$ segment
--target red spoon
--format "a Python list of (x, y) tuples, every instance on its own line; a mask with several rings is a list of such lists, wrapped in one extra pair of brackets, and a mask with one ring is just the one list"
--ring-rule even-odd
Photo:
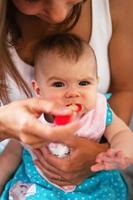
[[(68, 115), (62, 116), (63, 115), (59, 115), (55, 117), (54, 121), (56, 125), (64, 125), (70, 122), (71, 120), (72, 115)], [(82, 108), (81, 104), (72, 104), (68, 106), (73, 112), (79, 112), (83, 109)]]

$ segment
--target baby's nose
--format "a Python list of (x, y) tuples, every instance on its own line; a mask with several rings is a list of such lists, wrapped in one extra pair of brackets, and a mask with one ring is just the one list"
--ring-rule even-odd
[(79, 91), (73, 89), (73, 90), (66, 92), (66, 96), (65, 94), (66, 98), (76, 98), (80, 97), (80, 95)]

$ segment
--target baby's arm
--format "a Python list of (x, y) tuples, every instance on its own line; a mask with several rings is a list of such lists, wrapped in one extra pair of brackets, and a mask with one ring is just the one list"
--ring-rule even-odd
[(104, 152), (97, 155), (96, 160), (96, 164), (90, 169), (93, 171), (107, 170), (116, 169), (124, 169), (133, 163), (133, 134), (132, 132), (124, 122), (113, 113), (113, 119), (112, 124), (107, 127), (104, 135), (107, 139), (111, 147), (107, 152)]
[(16, 169), (18, 166), (21, 160), (22, 147), (21, 147), (20, 143), (19, 143), (15, 140), (11, 140), (7, 145), (4, 150), (0, 155), (0, 193), (1, 193), (5, 184)]

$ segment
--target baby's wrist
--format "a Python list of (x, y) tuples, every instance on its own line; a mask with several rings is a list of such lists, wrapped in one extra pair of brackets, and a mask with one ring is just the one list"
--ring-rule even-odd
[(101, 144), (97, 143), (99, 146), (99, 152), (97, 153), (106, 152), (110, 147), (109, 143), (103, 143)]

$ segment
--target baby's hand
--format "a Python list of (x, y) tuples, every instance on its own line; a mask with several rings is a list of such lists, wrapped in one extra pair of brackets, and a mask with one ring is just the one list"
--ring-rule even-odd
[(91, 167), (91, 171), (95, 172), (103, 170), (107, 170), (120, 169), (124, 169), (128, 167), (129, 165), (133, 163), (133, 160), (125, 156), (123, 152), (118, 150), (112, 149), (107, 150), (109, 151), (103, 152), (97, 155), (96, 160), (96, 164)]

